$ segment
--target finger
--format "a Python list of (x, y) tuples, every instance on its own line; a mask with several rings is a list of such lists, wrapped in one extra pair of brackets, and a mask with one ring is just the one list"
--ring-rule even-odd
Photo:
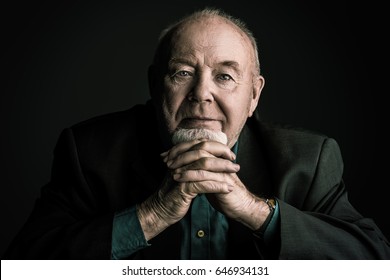
[(234, 160), (236, 159), (236, 155), (231, 150), (228, 146), (216, 141), (203, 141), (194, 145), (191, 149), (192, 150), (203, 150), (208, 152), (216, 157), (223, 158), (230, 160)]
[(170, 150), (168, 150), (163, 152), (159, 155), (162, 157), (166, 157), (168, 155), (169, 151)]
[(170, 160), (167, 162), (167, 166), (172, 169), (175, 169), (195, 162), (201, 159), (209, 158), (214, 157), (214, 156), (206, 151), (202, 150), (191, 150), (193, 151), (188, 151), (184, 153), (179, 155), (175, 158)]
[(204, 181), (200, 182), (191, 182), (181, 183), (180, 186), (182, 190), (183, 191), (187, 193), (192, 194), (214, 193), (218, 193), (227, 194), (233, 191), (234, 187), (231, 185), (225, 182), (213, 181)]
[(168, 152), (166, 156), (168, 159), (169, 160), (173, 159), (173, 158), (177, 157), (177, 155), (181, 154), (189, 150), (195, 145), (204, 140), (200, 139), (196, 139), (191, 141), (185, 142), (180, 143), (172, 147)]
[(178, 182), (195, 182), (214, 181), (225, 182), (229, 184), (233, 184), (235, 182), (231, 182), (231, 178), (228, 178), (228, 173), (221, 173), (211, 172), (203, 170), (191, 170), (180, 173), (173, 174), (173, 179)]
[(204, 170), (214, 172), (218, 172), (235, 173), (239, 171), (240, 169), (240, 165), (225, 159), (218, 158), (212, 157), (204, 157), (191, 163), (175, 169), (173, 173), (181, 173), (187, 170)]
[(181, 143), (173, 147), (169, 152), (168, 157), (168, 161), (174, 159), (179, 155), (191, 150), (203, 150), (217, 157), (222, 157), (231, 160), (235, 160), (235, 154), (231, 151), (229, 147), (216, 141), (204, 140), (195, 140)]

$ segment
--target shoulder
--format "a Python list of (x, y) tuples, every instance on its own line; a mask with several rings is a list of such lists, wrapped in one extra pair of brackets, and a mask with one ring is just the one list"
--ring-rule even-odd
[(307, 140), (316, 141), (322, 141), (327, 138), (329, 138), (329, 136), (319, 131), (314, 130), (294, 125), (290, 124), (276, 122), (266, 121), (262, 121), (257, 119), (252, 122), (256, 124), (261, 131), (262, 134), (271, 137), (277, 138), (282, 141), (287, 140), (292, 140), (294, 139), (303, 141)]
[(295, 139), (305, 141), (303, 140), (322, 141), (329, 137), (325, 134), (317, 130), (310, 129), (290, 124), (278, 122), (268, 121), (264, 121), (260, 115), (259, 111), (257, 109), (252, 117), (247, 122), (248, 126), (257, 128), (258, 132), (267, 136), (276, 138), (282, 141)]
[(285, 162), (307, 162), (318, 163), (318, 161), (329, 157), (342, 164), (341, 152), (337, 141), (333, 138), (321, 132), (289, 124), (265, 121), (260, 120), (257, 116), (248, 122), (248, 125), (253, 132), (257, 135), (270, 157), (276, 157), (283, 160)]
[(97, 116), (77, 123), (63, 130), (59, 138), (58, 142), (69, 142), (78, 147), (80, 153), (83, 151), (94, 151), (99, 150), (103, 151), (117, 147), (122, 147), (136, 145), (145, 137), (146, 132), (154, 129), (155, 124), (154, 113), (151, 104), (147, 103), (145, 104), (138, 104), (126, 110), (109, 113)]
[(126, 110), (108, 113), (91, 118), (72, 125), (69, 129), (79, 138), (90, 137), (107, 139), (105, 138), (114, 138), (122, 135), (142, 133), (142, 130), (147, 126), (153, 126), (155, 121), (153, 108), (151, 102), (147, 102), (146, 104), (138, 104), (133, 106)]
[(289, 124), (258, 120), (260, 119), (253, 119), (248, 122), (248, 126), (258, 134), (264, 141), (273, 143), (276, 145), (289, 146), (293, 145), (304, 146), (317, 144), (318, 145), (331, 138), (327, 135), (321, 132)]
[(112, 112), (93, 117), (89, 119), (81, 121), (71, 126), (70, 129), (78, 133), (85, 131), (105, 129), (114, 130), (122, 127), (126, 127), (137, 124), (139, 122), (138, 119), (142, 119), (148, 110), (147, 105), (141, 104), (137, 104), (128, 109), (121, 111)]

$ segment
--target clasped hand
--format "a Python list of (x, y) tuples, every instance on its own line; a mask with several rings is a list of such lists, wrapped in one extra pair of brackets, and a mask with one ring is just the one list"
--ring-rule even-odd
[(233, 162), (236, 156), (229, 147), (218, 142), (205, 140), (194, 140), (187, 142), (179, 143), (161, 155), (169, 170), (159, 191), (138, 206), (137, 211), (140, 222), (147, 240), (151, 239), (166, 228), (182, 219), (189, 209), (192, 201), (198, 194), (205, 194), (213, 207), (224, 214), (229, 218), (239, 221), (253, 230), (259, 228), (269, 213), (268, 207), (262, 199), (249, 192), (236, 174), (241, 167)]

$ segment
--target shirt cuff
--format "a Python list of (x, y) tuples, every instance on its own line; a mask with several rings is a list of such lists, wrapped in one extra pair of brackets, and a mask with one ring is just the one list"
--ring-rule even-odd
[(124, 259), (143, 248), (150, 246), (150, 245), (146, 240), (139, 221), (136, 211), (136, 205), (123, 211), (116, 213), (113, 220), (112, 240), (111, 255), (111, 259)]
[(279, 211), (279, 207), (278, 202), (275, 198), (275, 207), (274, 212), (269, 223), (266, 228), (264, 232), (264, 244), (271, 243), (274, 238), (274, 236), (278, 234), (279, 226), (279, 215), (280, 217)]

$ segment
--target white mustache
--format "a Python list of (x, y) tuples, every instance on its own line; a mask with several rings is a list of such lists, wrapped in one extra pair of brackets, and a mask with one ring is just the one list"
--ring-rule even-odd
[(179, 143), (186, 142), (199, 139), (207, 139), (212, 141), (216, 141), (226, 145), (227, 143), (227, 135), (221, 131), (216, 131), (208, 129), (202, 128), (193, 128), (189, 129), (179, 128), (174, 131), (172, 138), (172, 143), (175, 145)]

